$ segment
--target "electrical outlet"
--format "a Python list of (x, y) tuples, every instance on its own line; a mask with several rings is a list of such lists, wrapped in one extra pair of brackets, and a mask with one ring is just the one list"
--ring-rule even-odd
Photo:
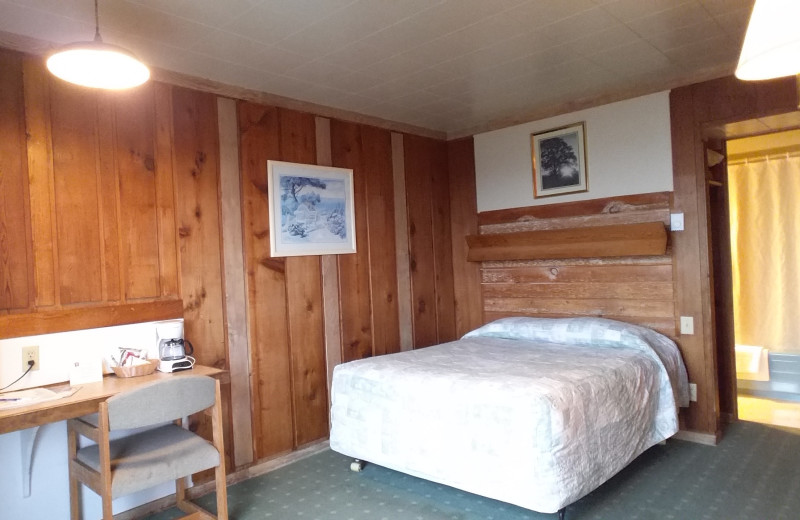
[(39, 355), (39, 346), (28, 346), (22, 348), (22, 370), (26, 372), (29, 368), (29, 361), (33, 361), (35, 366), (30, 370), (35, 371), (39, 370), (40, 366)]
[(689, 383), (690, 397), (690, 401), (695, 402), (697, 401), (697, 384), (693, 383)]

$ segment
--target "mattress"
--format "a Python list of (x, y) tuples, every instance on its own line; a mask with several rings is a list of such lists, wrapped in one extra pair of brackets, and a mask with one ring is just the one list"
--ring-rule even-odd
[(333, 375), (330, 446), (337, 452), (426, 479), (544, 513), (553, 513), (595, 489), (646, 449), (678, 432), (677, 406), (688, 405), (688, 382), (678, 349), (670, 340), (648, 329), (609, 320), (586, 318), (563, 320), (520, 318), (506, 318), (482, 327), (457, 341), (413, 351), (355, 361), (337, 366)]

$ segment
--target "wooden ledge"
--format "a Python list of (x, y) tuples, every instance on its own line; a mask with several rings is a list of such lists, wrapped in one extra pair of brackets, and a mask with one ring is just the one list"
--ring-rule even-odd
[(467, 236), (468, 252), (467, 261), (518, 260), (569, 258), (592, 258), (663, 255), (666, 251), (667, 235), (663, 222), (642, 223), (550, 230), (544, 230)]
[(85, 306), (46, 310), (25, 314), (14, 314), (0, 315), (0, 338), (18, 337), (111, 326), (151, 321), (157, 321), (183, 317), (183, 302), (179, 299), (169, 299), (143, 302), (96, 306)]

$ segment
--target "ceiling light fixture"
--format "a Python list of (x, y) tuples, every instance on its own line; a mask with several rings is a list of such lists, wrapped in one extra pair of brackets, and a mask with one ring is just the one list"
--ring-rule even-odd
[(797, 21), (800, 14), (800, 3), (796, 0), (756, 0), (749, 22), (735, 75), (741, 80), (759, 80), (783, 77), (800, 73), (800, 31), (797, 27)]
[(96, 31), (94, 41), (88, 42), (79, 42), (65, 45), (47, 59), (47, 67), (52, 74), (66, 81), (79, 85), (93, 88), (110, 89), (124, 89), (141, 85), (150, 78), (150, 70), (130, 52), (120, 47), (102, 42), (99, 30), (98, 2), (95, 0), (95, 13)]

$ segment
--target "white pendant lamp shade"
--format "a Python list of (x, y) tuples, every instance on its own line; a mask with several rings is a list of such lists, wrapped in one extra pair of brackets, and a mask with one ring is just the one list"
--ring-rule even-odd
[(99, 27), (98, 0), (95, 0), (95, 36), (94, 41), (73, 43), (63, 47), (53, 54), (47, 60), (47, 67), (52, 74), (64, 80), (81, 86), (104, 89), (122, 89), (131, 88), (142, 84), (150, 78), (150, 70), (130, 52), (120, 47), (103, 42), (100, 36)]
[(800, 73), (800, 5), (800, 0), (756, 0), (749, 22), (736, 73), (736, 77), (743, 80), (761, 80), (793, 75)]
[(99, 41), (89, 42), (74, 43), (61, 48), (58, 52), (50, 56), (47, 61), (47, 67), (55, 76), (72, 83), (88, 87), (106, 89), (124, 89), (141, 85), (150, 78), (150, 70), (132, 54), (122, 48)]

